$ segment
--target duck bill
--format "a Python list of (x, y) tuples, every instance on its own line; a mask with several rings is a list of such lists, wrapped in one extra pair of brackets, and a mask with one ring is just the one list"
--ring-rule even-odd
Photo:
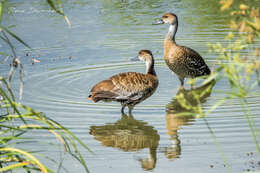
[(164, 21), (161, 19), (159, 20), (155, 23), (153, 23), (153, 25), (157, 25), (164, 24)]
[(137, 55), (136, 57), (129, 59), (132, 61), (139, 61), (139, 57)]

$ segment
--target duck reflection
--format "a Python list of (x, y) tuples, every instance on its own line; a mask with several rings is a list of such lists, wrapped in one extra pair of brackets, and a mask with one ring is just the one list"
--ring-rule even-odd
[(128, 115), (123, 114), (120, 120), (114, 123), (100, 126), (90, 126), (90, 134), (94, 136), (95, 139), (101, 142), (103, 146), (118, 148), (122, 150), (127, 152), (132, 151), (137, 151), (145, 148), (149, 148), (149, 158), (139, 159), (140, 162), (143, 169), (148, 170), (152, 170), (156, 165), (156, 152), (158, 145), (160, 137), (155, 129), (151, 126), (147, 125), (147, 123), (136, 119), (131, 115), (127, 116)]
[(181, 88), (179, 90), (176, 95), (176, 96), (170, 103), (166, 105), (166, 125), (167, 133), (170, 137), (172, 144), (170, 147), (166, 147), (164, 151), (165, 154), (168, 159), (173, 159), (178, 158), (181, 153), (181, 147), (180, 145), (181, 141), (179, 140), (178, 131), (181, 127), (182, 126), (190, 125), (194, 122), (196, 114), (199, 109), (200, 104), (206, 102), (206, 98), (210, 96), (211, 94), (212, 89), (217, 81), (213, 80), (212, 81), (206, 84), (196, 88), (188, 90)]

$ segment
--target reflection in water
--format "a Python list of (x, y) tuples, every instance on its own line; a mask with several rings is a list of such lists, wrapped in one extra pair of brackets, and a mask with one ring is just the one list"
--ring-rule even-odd
[(147, 123), (139, 120), (134, 119), (133, 115), (126, 116), (128, 115), (123, 114), (120, 120), (114, 123), (100, 126), (90, 126), (90, 134), (94, 136), (95, 139), (101, 142), (103, 146), (119, 148), (124, 151), (128, 152), (129, 151), (135, 151), (140, 150), (145, 148), (149, 148), (150, 157), (146, 159), (140, 159), (141, 164), (144, 170), (150, 170), (155, 168), (156, 162), (156, 152), (158, 145), (160, 137), (155, 129), (151, 126), (147, 125)]
[(197, 88), (191, 89), (190, 90), (180, 89), (176, 95), (176, 96), (170, 103), (166, 105), (166, 126), (167, 132), (170, 137), (170, 139), (172, 142), (172, 146), (165, 149), (165, 154), (168, 159), (172, 159), (177, 158), (181, 154), (181, 150), (180, 141), (178, 137), (178, 131), (181, 126), (191, 125), (195, 118), (196, 111), (200, 105), (202, 103), (206, 102), (206, 98), (210, 96), (212, 89), (217, 81), (213, 80), (212, 81), (208, 83)]

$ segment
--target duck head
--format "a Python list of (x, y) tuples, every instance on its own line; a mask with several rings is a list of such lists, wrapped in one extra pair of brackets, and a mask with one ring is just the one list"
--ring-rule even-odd
[(160, 20), (159, 20), (155, 23), (153, 23), (158, 25), (159, 24), (169, 24), (173, 25), (177, 24), (178, 20), (177, 17), (178, 16), (173, 13), (165, 13)]
[(155, 23), (156, 25), (161, 24), (165, 24), (163, 23), (170, 24), (169, 30), (167, 35), (166, 36), (166, 40), (169, 40), (174, 42), (175, 44), (175, 36), (177, 31), (178, 25), (178, 20), (177, 15), (176, 15), (173, 13), (165, 13), (160, 20)]
[(143, 62), (151, 61), (153, 58), (152, 52), (149, 50), (141, 50), (137, 53), (139, 54), (134, 58), (130, 59), (133, 61), (145, 61)]
[(151, 74), (156, 75), (154, 68), (154, 61), (152, 53), (150, 50), (141, 50), (137, 53), (139, 54), (134, 58), (130, 59), (133, 61), (144, 61), (146, 64), (146, 74), (149, 74), (147, 73)]

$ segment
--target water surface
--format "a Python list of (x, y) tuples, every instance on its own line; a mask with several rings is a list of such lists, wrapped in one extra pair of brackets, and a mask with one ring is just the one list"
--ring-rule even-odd
[[(193, 99), (188, 84), (183, 92), (179, 90), (180, 83), (176, 76), (172, 74), (165, 64), (163, 58), (163, 39), (168, 29), (167, 25), (157, 26), (150, 25), (165, 12), (175, 12), (179, 18), (179, 27), (176, 38), (179, 44), (188, 46), (196, 50), (203, 56), (210, 67), (215, 63), (217, 56), (208, 52), (207, 43), (226, 42), (223, 38), (229, 31), (227, 14), (219, 12), (219, 6), (217, 1), (196, 0), (158, 0), (141, 1), (135, 0), (122, 1), (118, 0), (82, 1), (64, 2), (65, 12), (71, 20), (72, 28), (68, 28), (62, 17), (50, 11), (47, 5), (39, 1), (29, 1), (8, 1), (8, 15), (4, 16), (4, 25), (12, 26), (12, 31), (29, 43), (34, 51), (28, 51), (21, 45), (14, 41), (19, 55), (24, 65), (24, 72), (25, 88), (22, 102), (42, 112), (71, 130), (92, 150), (94, 155), (82, 150), (88, 166), (91, 172), (142, 172), (151, 171), (160, 173), (172, 171), (180, 173), (185, 172), (208, 172), (213, 173), (228, 172), (211, 132), (217, 137), (218, 142), (230, 165), (233, 172), (241, 172), (248, 169), (253, 170), (259, 170), (260, 166), (256, 164), (258, 160), (256, 151), (248, 125), (238, 100), (233, 100), (217, 109), (205, 118), (194, 117), (190, 115), (178, 116), (176, 114), (184, 111), (176, 99), (176, 95), (183, 94), (190, 102), (195, 107), (198, 103)], [(136, 106), (133, 112), (133, 116), (121, 115), (119, 103), (94, 103), (86, 99), (93, 84), (120, 72), (132, 71), (145, 72), (144, 64), (130, 62), (129, 58), (136, 56), (139, 49), (149, 49), (153, 52), (156, 62), (155, 66), (160, 82), (159, 86), (153, 96)], [(207, 92), (199, 98), (205, 111), (226, 95), (218, 92), (220, 90), (229, 91), (229, 83), (223, 80), (199, 87), (195, 91), (199, 93), (207, 88)], [(260, 128), (260, 96), (251, 96), (247, 98), (257, 125)], [(69, 158), (64, 160), (66, 167), (74, 172), (83, 172), (83, 168), (74, 160)], [(59, 158), (59, 147), (48, 148), (36, 147), (32, 143), (23, 147), (28, 148), (43, 149), (50, 155)], [(35, 132), (33, 136), (41, 139), (45, 142), (55, 141), (54, 137), (48, 136)], [(9, 66), (0, 64), (0, 73), (6, 76)], [(41, 61), (32, 65), (32, 58), (36, 58)], [(16, 78), (12, 85), (17, 88), (19, 82)], [(8, 50), (7, 46), (1, 44), (1, 49)]]

